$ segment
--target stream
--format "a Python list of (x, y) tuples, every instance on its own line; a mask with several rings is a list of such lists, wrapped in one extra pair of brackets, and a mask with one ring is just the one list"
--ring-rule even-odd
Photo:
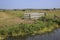
[(13, 37), (8, 37), (3, 40), (60, 40), (60, 29), (56, 29), (58, 30), (54, 30), (53, 32), (40, 35), (29, 36), (19, 37), (21, 36)]

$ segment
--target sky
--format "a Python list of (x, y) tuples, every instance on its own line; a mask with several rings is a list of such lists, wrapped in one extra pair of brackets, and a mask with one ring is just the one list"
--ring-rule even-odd
[(60, 0), (0, 0), (0, 9), (28, 9), (26, 8), (31, 9), (43, 9), (50, 8), (48, 9), (53, 8), (60, 8)]

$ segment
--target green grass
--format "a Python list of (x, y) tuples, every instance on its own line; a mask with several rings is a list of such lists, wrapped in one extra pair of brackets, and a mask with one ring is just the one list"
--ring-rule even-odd
[[(48, 19), (52, 19), (48, 21), (42, 21), (41, 19), (37, 20), (32, 20), (35, 22), (31, 23), (27, 23), (29, 22), (29, 20), (25, 21), (26, 20), (22, 21), (21, 17), (22, 18), (25, 12), (26, 11), (20, 11), (16, 10), (18, 11), (10, 10), (6, 10), (8, 11), (1, 11), (0, 14), (1, 14), (0, 17), (0, 36), (4, 36), (1, 38), (3, 38), (10, 35), (15, 36), (22, 35), (22, 36), (30, 34), (32, 35), (39, 34), (43, 34), (44, 33), (53, 31), (55, 28), (59, 28), (59, 25), (58, 24), (60, 23), (60, 19), (58, 18), (57, 20), (53, 19), (55, 14), (56, 16), (60, 17), (60, 10), (52, 10), (48, 11), (44, 10), (36, 10), (38, 11), (33, 10), (30, 12), (46, 12), (46, 18)], [(23, 21), (22, 22), (22, 23), (19, 22)], [(55, 21), (57, 22), (52, 22)]]
[(21, 18), (23, 16), (24, 12), (22, 11), (4, 11), (8, 14), (16, 17), (20, 17)]

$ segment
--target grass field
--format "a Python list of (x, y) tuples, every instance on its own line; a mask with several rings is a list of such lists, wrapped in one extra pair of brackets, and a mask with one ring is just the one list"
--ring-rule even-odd
[[(15, 10), (17, 11), (11, 10), (8, 10), (4, 11), (0, 11), (0, 20), (4, 19), (5, 20), (9, 20), (14, 18), (18, 18), (18, 19), (22, 18), (25, 12), (26, 11), (21, 11)], [(54, 16), (55, 15), (59, 17), (60, 17), (60, 10), (33, 10), (31, 11), (27, 11), (30, 12), (45, 12), (46, 13), (46, 17), (49, 18), (53, 18)]]
[[(5, 10), (5, 11), (0, 11), (0, 32), (2, 32), (2, 33), (5, 32), (6, 36), (9, 29), (9, 28), (14, 28), (15, 31), (16, 27), (19, 27), (19, 25), (18, 24), (20, 24), (20, 23), (27, 23), (27, 26), (28, 26), (27, 28), (29, 27), (30, 28), (29, 26), (31, 26), (30, 24), (34, 22), (33, 20), (27, 20), (25, 19), (24, 20), (22, 19), (24, 14), (27, 10), (24, 11), (23, 10)], [(60, 17), (60, 10), (32, 10), (27, 12), (45, 12), (46, 13), (46, 18), (51, 19), (52, 18), (53, 19), (55, 14), (56, 16)], [(42, 33), (46, 32), (48, 30), (49, 31), (53, 30), (53, 28), (56, 26), (58, 27), (58, 25), (56, 24), (51, 23), (51, 24), (54, 24), (50, 27), (49, 28), (46, 28), (45, 27), (42, 30), (39, 30), (38, 32), (37, 31), (35, 31), (35, 29), (33, 28), (34, 29), (33, 31), (35, 34), (36, 32), (38, 33), (39, 32), (40, 33), (41, 32)], [(35, 28), (39, 28), (40, 26), (39, 26), (41, 24), (43, 26), (44, 23), (42, 22), (41, 23), (40, 22), (37, 22), (37, 24), (33, 24), (32, 26), (34, 26), (34, 25), (38, 26), (38, 27)], [(23, 35), (24, 33), (23, 32), (18, 35)], [(4, 31), (1, 31), (2, 29), (4, 29)], [(25, 24), (21, 24), (26, 26)], [(14, 32), (12, 33), (14, 35)], [(48, 24), (48, 22), (47, 23)], [(30, 23), (28, 24), (28, 23)], [(54, 26), (52, 27), (52, 26)], [(11, 31), (11, 29), (10, 30)], [(25, 29), (25, 30), (27, 30)], [(45, 23), (46, 23), (46, 22)], [(49, 23), (50, 23), (50, 22)], [(40, 23), (40, 24), (39, 23)], [(46, 25), (46, 24), (45, 24)], [(14, 27), (15, 27), (15, 28)], [(32, 27), (31, 28), (32, 28)], [(18, 28), (17, 28), (18, 29)], [(50, 28), (50, 29), (49, 29)], [(13, 30), (13, 29), (12, 30)], [(49, 30), (48, 30), (49, 29)], [(6, 30), (6, 31), (5, 30)], [(21, 31), (20, 32), (21, 32)], [(28, 33), (29, 33), (29, 32)], [(1, 35), (1, 34), (0, 34)]]
[[(25, 11), (21, 11), (17, 10), (16, 11), (12, 10), (7, 10), (5, 11), (0, 11), (0, 27), (3, 26), (4, 28), (4, 25), (11, 25), (18, 24), (22, 22), (31, 22), (30, 20), (26, 21), (28, 20), (22, 20), (21, 17), (22, 19), (24, 12), (25, 14)], [(60, 17), (60, 10), (47, 10), (49, 11), (43, 10), (33, 10), (28, 12), (45, 12), (46, 13), (46, 17), (49, 18), (53, 18), (54, 16), (55, 15), (59, 17)]]

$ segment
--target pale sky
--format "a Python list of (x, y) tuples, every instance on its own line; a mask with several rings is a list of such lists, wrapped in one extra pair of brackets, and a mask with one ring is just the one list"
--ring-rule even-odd
[(60, 0), (0, 0), (0, 9), (24, 9), (29, 8), (30, 10), (30, 8), (34, 9), (38, 9), (51, 8), (60, 8)]

